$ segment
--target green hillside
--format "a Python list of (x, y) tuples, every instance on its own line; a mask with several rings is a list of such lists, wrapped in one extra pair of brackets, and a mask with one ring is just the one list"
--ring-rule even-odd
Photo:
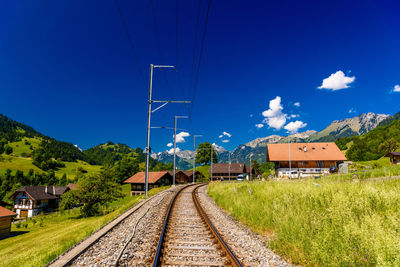
[(382, 157), (387, 153), (393, 151), (397, 151), (400, 147), (400, 122), (398, 113), (393, 117), (381, 123), (382, 124), (364, 135), (340, 138), (336, 142), (339, 148), (346, 151), (346, 156), (349, 160), (358, 161), (363, 161), (376, 160)]

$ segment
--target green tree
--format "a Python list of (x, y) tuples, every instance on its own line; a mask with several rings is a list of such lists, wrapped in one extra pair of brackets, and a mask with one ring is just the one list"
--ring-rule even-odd
[(390, 152), (395, 152), (399, 146), (399, 144), (394, 138), (390, 138), (387, 140), (379, 146), (379, 150), (383, 151), (384, 154), (386, 154)]
[(80, 204), (79, 201), (79, 197), (78, 190), (70, 190), (62, 195), (60, 205), (59, 204), (60, 210), (64, 210), (71, 209), (74, 207), (75, 207)]
[(103, 172), (93, 175), (87, 176), (83, 176), (78, 183), (78, 187), (79, 189), (75, 191), (77, 193), (71, 193), (72, 196), (68, 196), (61, 201), (63, 207), (69, 207), (72, 205), (76, 205), (77, 202), (83, 204), (81, 211), (84, 216), (92, 216), (100, 214), (100, 209), (102, 205), (104, 205), (124, 196), (121, 190), (120, 185), (114, 182), (111, 175), (111, 172)]
[(13, 150), (11, 146), (7, 145), (5, 145), (4, 148), (6, 154), (9, 155), (13, 152)]
[(59, 184), (63, 186), (66, 186), (68, 182), (66, 174), (64, 173), (60, 180)]
[(260, 166), (260, 171), (262, 174), (270, 172), (270, 171), (275, 169), (275, 164), (272, 162), (263, 162)]
[[(197, 164), (207, 164), (211, 162), (211, 144), (207, 142), (205, 142), (198, 145), (196, 156), (196, 160), (195, 158)], [(218, 155), (214, 147), (212, 147), (213, 163), (217, 163), (218, 161)]]
[(251, 166), (254, 170), (256, 173), (261, 173), (260, 165), (257, 160), (252, 160), (251, 162)]

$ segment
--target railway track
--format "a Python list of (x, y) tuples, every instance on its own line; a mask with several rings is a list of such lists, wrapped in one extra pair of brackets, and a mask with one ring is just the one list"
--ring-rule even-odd
[(197, 192), (198, 188), (205, 185), (199, 185), (186, 187), (179, 191), (172, 200), (167, 212), (153, 262), (152, 266), (243, 266), (220, 235), (202, 208), (198, 199)]

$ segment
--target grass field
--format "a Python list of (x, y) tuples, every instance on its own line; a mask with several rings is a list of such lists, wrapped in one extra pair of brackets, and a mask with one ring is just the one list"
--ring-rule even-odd
[(26, 137), (21, 140), (21, 141), (9, 143), (9, 147), (10, 145), (13, 149), (13, 151), (12, 155), (18, 156), (29, 155), (31, 154), (33, 150), (31, 149), (30, 148), (31, 145), (34, 149), (39, 147), (41, 140), (42, 139), (34, 138), (28, 138)]
[[(12, 225), (12, 232), (15, 236), (0, 240), (0, 266), (43, 266), (52, 260), (72, 246), (89, 235), (120, 214), (138, 202), (144, 196), (129, 196), (130, 185), (124, 185), (123, 190), (127, 197), (114, 202), (107, 207), (108, 214), (101, 216), (86, 218), (80, 218), (78, 209), (67, 211), (62, 214), (58, 212), (50, 215), (41, 215), (29, 220), (25, 229), (25, 223), (21, 223), (20, 229), (16, 225)], [(149, 191), (151, 196), (167, 187), (162, 188), (157, 188)]]
[(361, 180), (364, 179), (384, 177), (399, 176), (400, 174), (400, 165), (391, 165), (389, 158), (383, 157), (377, 160), (361, 162), (354, 162), (354, 164), (349, 166), (349, 174), (333, 174), (325, 177), (331, 179), (347, 180), (351, 180), (356, 177)]
[(283, 181), (279, 182), (225, 183), (218, 182), (210, 184), (208, 193), (223, 208), (234, 217), (248, 225), (254, 230), (269, 237), (271, 241), (270, 247), (280, 255), (294, 263), (309, 266), (400, 266), (400, 180), (391, 180), (376, 182), (364, 182), (356, 183), (349, 181), (336, 182), (325, 178), (317, 181), (313, 179), (293, 182)]
[[(8, 169), (15, 171), (20, 170), (26, 173), (32, 168), (36, 173), (43, 173), (44, 171), (32, 164), (32, 159), (24, 157), (8, 155), (4, 154), (1, 154), (0, 167), (0, 173), (4, 173)], [(91, 165), (86, 162), (78, 160), (77, 162), (65, 162), (65, 167), (59, 169), (55, 172), (56, 176), (60, 178), (64, 173), (66, 174), (68, 179), (72, 181), (76, 176), (78, 172), (77, 169), (80, 167), (87, 171), (87, 173), (95, 173), (101, 170), (102, 166), (96, 165)]]

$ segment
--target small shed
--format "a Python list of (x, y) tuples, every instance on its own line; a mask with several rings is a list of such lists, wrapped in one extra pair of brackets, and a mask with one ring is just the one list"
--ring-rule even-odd
[(390, 159), (391, 164), (400, 164), (400, 152), (390, 152), (386, 154), (385, 157), (389, 157)]
[(11, 222), (13, 217), (17, 215), (16, 213), (5, 208), (1, 206), (0, 207), (0, 239), (9, 235), (11, 230)]

